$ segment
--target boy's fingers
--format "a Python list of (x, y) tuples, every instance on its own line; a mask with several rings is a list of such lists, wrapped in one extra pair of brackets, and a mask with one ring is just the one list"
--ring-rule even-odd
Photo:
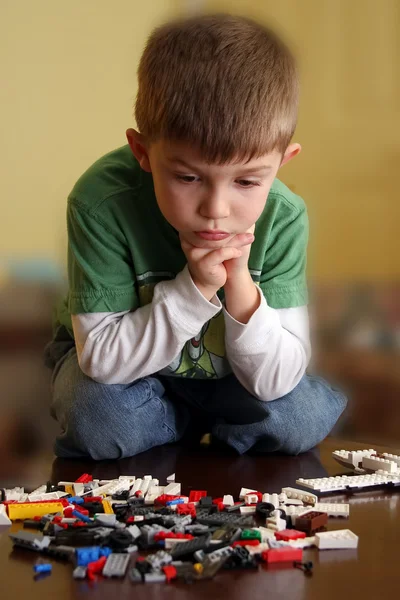
[(203, 267), (210, 268), (214, 266), (218, 265), (227, 260), (241, 256), (242, 252), (239, 248), (229, 247), (222, 247), (211, 252), (205, 256), (202, 262)]
[(249, 233), (243, 233), (241, 234), (236, 234), (229, 242), (229, 247), (241, 247), (245, 245), (247, 245), (253, 242), (255, 238), (253, 234)]

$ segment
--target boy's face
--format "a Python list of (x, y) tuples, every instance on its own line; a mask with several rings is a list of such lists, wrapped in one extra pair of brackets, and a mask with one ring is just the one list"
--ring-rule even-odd
[(148, 147), (140, 134), (130, 129), (126, 134), (133, 152), (143, 169), (152, 173), (157, 201), (160, 209), (165, 218), (181, 235), (187, 241), (196, 247), (213, 248), (228, 245), (234, 235), (245, 232), (253, 226), (263, 211), (270, 189), (279, 168), (301, 151), (300, 144), (290, 144), (281, 162), (281, 153), (276, 151), (246, 163), (230, 163), (222, 166), (206, 163), (195, 148), (186, 143), (161, 140), (155, 142)]

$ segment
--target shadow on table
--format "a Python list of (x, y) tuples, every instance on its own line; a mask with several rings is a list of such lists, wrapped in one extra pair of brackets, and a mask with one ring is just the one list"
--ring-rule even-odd
[(240, 456), (226, 448), (202, 447), (188, 448), (180, 444), (175, 444), (155, 448), (130, 458), (108, 461), (97, 461), (77, 459), (55, 459), (52, 466), (51, 480), (55, 483), (59, 481), (74, 481), (83, 473), (88, 473), (97, 479), (115, 479), (122, 475), (133, 475), (138, 476), (151, 475), (159, 479), (162, 485), (168, 476), (175, 472), (177, 481), (183, 484), (184, 489), (205, 489), (213, 496), (231, 493), (237, 495), (241, 487), (253, 488), (265, 492), (275, 492), (286, 486), (294, 486), (297, 478), (306, 478), (325, 477), (327, 472), (321, 462), (318, 448), (297, 456), (291, 456), (275, 454), (263, 455), (255, 455), (247, 454)]

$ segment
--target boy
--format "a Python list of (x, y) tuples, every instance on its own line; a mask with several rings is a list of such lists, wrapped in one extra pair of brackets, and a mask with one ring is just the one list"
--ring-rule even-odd
[(211, 431), (213, 440), (222, 441), (241, 453), (250, 450), (296, 454), (310, 449), (328, 434), (346, 405), (346, 398), (320, 378), (304, 374), (310, 359), (306, 277), (307, 214), (304, 202), (275, 177), (279, 168), (301, 152), (299, 143), (290, 143), (296, 126), (298, 95), (297, 71), (291, 53), (275, 34), (249, 19), (222, 14), (175, 21), (156, 29), (149, 38), (138, 69), (139, 86), (135, 114), (139, 131), (127, 129), (128, 144), (103, 156), (82, 175), (69, 196), (67, 216), (69, 245), (69, 294), (58, 316), (56, 336), (47, 349), (48, 364), (53, 368), (53, 414), (63, 428), (54, 447), (59, 457), (90, 456), (95, 459), (111, 459), (134, 455), (151, 447), (179, 440), (194, 421), (200, 433)]

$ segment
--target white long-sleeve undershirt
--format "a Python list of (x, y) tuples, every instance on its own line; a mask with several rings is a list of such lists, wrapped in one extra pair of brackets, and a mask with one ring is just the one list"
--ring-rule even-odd
[(259, 400), (270, 401), (279, 398), (292, 391), (304, 374), (311, 357), (308, 312), (306, 306), (284, 309), (274, 309), (269, 307), (259, 286), (260, 305), (246, 324), (238, 322), (229, 314), (216, 295), (209, 302), (194, 284), (187, 266), (173, 280), (156, 283), (152, 302), (133, 311), (72, 314), (72, 322), (79, 364), (84, 373), (98, 382), (109, 384), (126, 384), (157, 373), (169, 365), (180, 353), (186, 342), (196, 336), (204, 325), (222, 309), (225, 323), (225, 339), (226, 355), (233, 372), (244, 387)]

